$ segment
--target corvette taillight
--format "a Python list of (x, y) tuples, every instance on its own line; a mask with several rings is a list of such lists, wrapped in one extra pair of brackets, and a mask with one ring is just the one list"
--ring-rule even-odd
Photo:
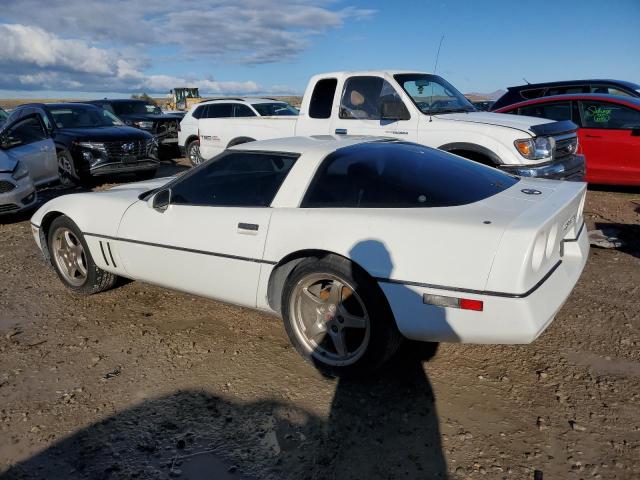
[(470, 299), (430, 294), (423, 294), (423, 303), (443, 307), (456, 308), (466, 310), (479, 311), (483, 311), (483, 301), (479, 300)]

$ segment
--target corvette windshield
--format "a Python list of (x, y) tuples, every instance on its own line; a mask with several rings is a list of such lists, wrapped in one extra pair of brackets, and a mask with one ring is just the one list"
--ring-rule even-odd
[(89, 128), (109, 126), (119, 126), (124, 124), (118, 118), (108, 111), (91, 106), (66, 106), (51, 109), (51, 113), (58, 128)]
[(393, 77), (411, 98), (415, 105), (419, 108), (422, 113), (432, 115), (436, 114), (477, 111), (476, 109), (466, 97), (445, 80), (437, 75), (421, 74), (398, 74)]

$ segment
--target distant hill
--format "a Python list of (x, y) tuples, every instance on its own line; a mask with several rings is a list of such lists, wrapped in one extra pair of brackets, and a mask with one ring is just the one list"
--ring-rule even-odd
[(489, 100), (494, 101), (501, 97), (506, 91), (500, 89), (490, 93), (483, 93), (471, 92), (464, 95), (471, 101), (476, 101)]

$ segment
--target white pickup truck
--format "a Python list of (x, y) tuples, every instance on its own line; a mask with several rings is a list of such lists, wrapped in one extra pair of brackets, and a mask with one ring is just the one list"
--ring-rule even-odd
[(479, 111), (457, 90), (445, 80), (437, 75), (404, 71), (365, 71), (361, 72), (340, 72), (317, 75), (311, 78), (304, 95), (299, 115), (295, 117), (202, 118), (199, 122), (200, 150), (203, 159), (211, 158), (230, 146), (251, 141), (293, 136), (332, 135), (367, 135), (389, 137), (437, 148), (523, 176), (576, 180), (582, 180), (584, 176), (584, 157), (577, 154), (578, 144), (576, 133), (577, 126), (569, 121), (557, 122), (531, 117), (492, 113)]

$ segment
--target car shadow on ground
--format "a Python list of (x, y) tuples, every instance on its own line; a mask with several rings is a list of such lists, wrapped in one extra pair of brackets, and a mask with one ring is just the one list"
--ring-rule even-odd
[(442, 451), (433, 393), (421, 363), (435, 355), (436, 345), (410, 345), (377, 375), (368, 379), (339, 380), (328, 419), (323, 419), (305, 410), (284, 402), (269, 400), (247, 403), (194, 390), (179, 391), (167, 396), (149, 400), (85, 428), (11, 468), (0, 476), (0, 480), (35, 479), (53, 479), (162, 478), (177, 477), (190, 480), (269, 478), (294, 479), (329, 479), (446, 478), (446, 467)]
[[(323, 379), (336, 385), (329, 413), (325, 418), (292, 404), (270, 399), (252, 402), (220, 397), (205, 391), (184, 390), (159, 398), (151, 399), (87, 427), (13, 467), (0, 476), (0, 480), (35, 479), (41, 478), (52, 479), (162, 478), (177, 477), (190, 480), (245, 478), (304, 479), (374, 479), (407, 478), (444, 479), (448, 478), (434, 393), (424, 365), (436, 354), (437, 344), (404, 340), (394, 358), (370, 375)], [(355, 257), (369, 256), (391, 275), (393, 263), (383, 242), (368, 240), (353, 247)], [(405, 301), (422, 301), (416, 293), (406, 287)]]

